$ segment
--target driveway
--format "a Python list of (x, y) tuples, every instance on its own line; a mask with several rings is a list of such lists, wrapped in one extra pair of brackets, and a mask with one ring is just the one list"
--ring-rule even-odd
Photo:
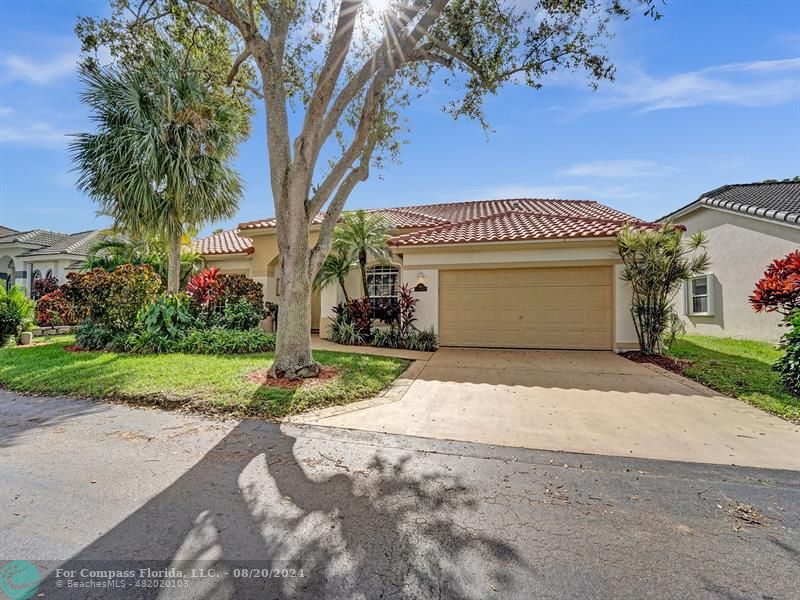
[(666, 371), (636, 363), (609, 352), (441, 349), (428, 360), (415, 362), (408, 376), (384, 397), (340, 408), (325, 410), (302, 417), (303, 422), (346, 428), (517, 447), (722, 464), (731, 464), (800, 470), (800, 427)]
[[(257, 421), (212, 420), (201, 416), (70, 399), (22, 397), (0, 390), (0, 507), (0, 565), (12, 560), (29, 560), (44, 579), (32, 597), (53, 600), (146, 600), (365, 599), (380, 598), (451, 599), (686, 598), (690, 599), (795, 598), (800, 572), (800, 485), (796, 472), (557, 453), (309, 426), (297, 427)], [(757, 525), (743, 520), (736, 503), (755, 506)]]

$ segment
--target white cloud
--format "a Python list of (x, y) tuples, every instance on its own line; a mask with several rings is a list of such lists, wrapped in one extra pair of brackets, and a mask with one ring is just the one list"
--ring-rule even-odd
[(558, 172), (558, 175), (573, 177), (592, 177), (625, 178), (660, 176), (676, 171), (673, 167), (663, 165), (653, 161), (632, 159), (630, 160), (604, 160), (574, 164)]
[(617, 81), (596, 95), (587, 106), (588, 111), (627, 107), (637, 107), (637, 112), (645, 112), (708, 105), (728, 104), (755, 107), (779, 105), (800, 98), (800, 58), (785, 59), (726, 64), (708, 67), (704, 69), (665, 76), (652, 76), (639, 69), (619, 69)]
[(0, 78), (4, 83), (19, 81), (39, 85), (46, 85), (75, 72), (77, 57), (76, 53), (65, 53), (57, 56), (48, 62), (32, 59), (18, 55), (9, 55), (0, 59), (0, 65), (2, 65), (2, 74)]
[(13, 108), (6, 106), (0, 106), (0, 117), (8, 116), (15, 112)]
[(0, 143), (5, 143), (38, 148), (58, 150), (63, 150), (68, 142), (67, 132), (55, 128), (47, 123), (37, 122), (28, 126), (0, 127)]

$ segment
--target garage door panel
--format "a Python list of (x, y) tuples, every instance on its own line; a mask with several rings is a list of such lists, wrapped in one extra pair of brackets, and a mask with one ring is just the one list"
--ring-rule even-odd
[(441, 344), (471, 346), (609, 349), (612, 342), (612, 296), (610, 267), (579, 267), (575, 268), (547, 268), (441, 271), (439, 294), (439, 332)]

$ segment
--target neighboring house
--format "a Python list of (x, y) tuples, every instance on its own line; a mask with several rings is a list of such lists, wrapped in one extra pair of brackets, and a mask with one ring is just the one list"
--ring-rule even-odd
[[(630, 290), (620, 278), (615, 236), (626, 221), (642, 228), (655, 226), (593, 201), (518, 199), (451, 203), (371, 210), (385, 217), (392, 226), (394, 237), (389, 241), (394, 254), (391, 264), (370, 264), (368, 282), (371, 297), (394, 297), (403, 283), (410, 284), (418, 301), (416, 327), (436, 329), (442, 345), (522, 348), (627, 349), (639, 346), (630, 314)], [(228, 272), (246, 274), (264, 285), (266, 300), (280, 303), (280, 274), (274, 218), (240, 224), (238, 230), (221, 232), (194, 242), (194, 249), (203, 254), (207, 264)], [(331, 285), (312, 296), (312, 327), (326, 336), (334, 305), (343, 300), (339, 285)], [(346, 284), (351, 296), (361, 296), (359, 273), (354, 269)], [(320, 216), (312, 226), (310, 243), (315, 243)]]
[(783, 257), (800, 246), (800, 182), (776, 182), (726, 185), (702, 195), (699, 199), (659, 220), (683, 224), (689, 233), (704, 230), (708, 239), (707, 250), (711, 263), (707, 274), (688, 282), (676, 302), (676, 309), (683, 318), (688, 332), (706, 335), (777, 341), (782, 333), (779, 327), (781, 316), (775, 313), (756, 314), (747, 300), (769, 264), (776, 258)]
[(78, 270), (80, 263), (85, 260), (89, 249), (102, 235), (100, 230), (87, 231), (71, 234), (66, 234), (39, 229), (24, 231), (19, 231), (0, 225), (0, 284), (8, 288), (14, 285), (22, 286), (29, 295), (34, 280), (46, 277), (53, 277), (60, 282), (64, 281), (67, 273)]

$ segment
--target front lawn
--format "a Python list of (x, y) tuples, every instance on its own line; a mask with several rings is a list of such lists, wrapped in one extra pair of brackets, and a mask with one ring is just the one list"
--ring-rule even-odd
[(800, 398), (787, 392), (780, 383), (777, 372), (772, 370), (772, 366), (782, 353), (771, 343), (702, 336), (687, 335), (676, 341), (667, 353), (673, 357), (687, 360), (693, 363), (684, 371), (684, 375), (720, 392), (743, 400), (757, 407), (796, 422), (800, 422)]
[(0, 386), (10, 390), (51, 395), (114, 399), (155, 404), (188, 403), (196, 409), (269, 417), (279, 417), (318, 407), (344, 404), (372, 396), (389, 386), (406, 368), (408, 361), (387, 357), (320, 351), (313, 353), (317, 361), (338, 371), (337, 377), (294, 388), (266, 387), (248, 378), (248, 374), (270, 366), (273, 353), (222, 356), (177, 354), (132, 355), (107, 352), (69, 352), (64, 347), (74, 342), (74, 337), (62, 336), (34, 346), (0, 349)]

